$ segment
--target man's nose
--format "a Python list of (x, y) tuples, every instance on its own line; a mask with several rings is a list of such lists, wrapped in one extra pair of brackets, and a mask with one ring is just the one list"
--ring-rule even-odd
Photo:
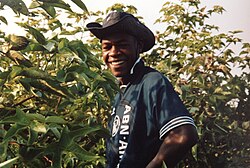
[(116, 56), (120, 54), (119, 48), (117, 46), (113, 45), (110, 50), (110, 56)]

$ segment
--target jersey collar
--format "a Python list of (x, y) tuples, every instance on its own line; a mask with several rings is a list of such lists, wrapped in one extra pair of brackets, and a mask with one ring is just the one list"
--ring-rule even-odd
[(135, 79), (138, 75), (140, 71), (142, 71), (143, 66), (144, 68), (144, 63), (142, 59), (139, 57), (135, 62), (130, 71), (130, 74), (125, 77), (130, 80), (129, 81), (127, 84), (122, 84), (121, 82), (119, 83), (120, 87), (121, 90), (125, 90), (128, 85), (134, 80), (135, 80)]

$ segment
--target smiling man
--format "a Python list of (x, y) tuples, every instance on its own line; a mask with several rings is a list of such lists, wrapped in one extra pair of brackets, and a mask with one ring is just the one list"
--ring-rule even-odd
[(109, 125), (111, 136), (107, 141), (107, 168), (161, 168), (164, 162), (169, 167), (174, 167), (196, 143), (198, 138), (196, 128), (192, 118), (175, 91), (167, 78), (155, 69), (145, 66), (142, 59), (140, 59), (140, 53), (147, 51), (153, 47), (155, 43), (155, 39), (153, 33), (133, 15), (125, 12), (111, 12), (104, 20), (102, 25), (95, 22), (90, 23), (86, 26), (95, 36), (101, 40), (103, 60), (109, 68), (114, 76), (117, 77), (120, 83), (121, 92), (116, 95)]

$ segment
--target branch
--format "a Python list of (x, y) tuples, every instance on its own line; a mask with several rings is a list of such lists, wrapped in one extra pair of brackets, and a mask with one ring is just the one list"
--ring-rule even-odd
[(27, 101), (36, 97), (34, 94), (33, 96), (31, 96), (25, 99), (20, 101), (20, 102), (17, 103), (12, 105), (12, 107), (15, 107), (22, 104)]
[(55, 112), (57, 112), (60, 102), (61, 104), (62, 97), (59, 97), (55, 108)]
[(232, 42), (229, 42), (225, 47), (217, 56), (220, 56), (223, 52), (224, 54), (224, 52), (229, 46)]

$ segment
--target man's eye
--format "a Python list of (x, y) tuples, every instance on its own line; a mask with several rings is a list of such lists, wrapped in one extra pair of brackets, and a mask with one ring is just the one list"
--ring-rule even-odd
[(103, 47), (102, 45), (102, 50), (109, 50), (111, 47), (111, 45), (104, 45)]

